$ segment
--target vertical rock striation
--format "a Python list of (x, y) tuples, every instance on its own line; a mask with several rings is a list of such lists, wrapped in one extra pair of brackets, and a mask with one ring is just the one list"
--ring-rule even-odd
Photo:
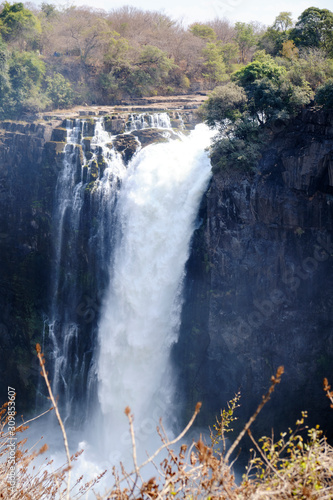
[(313, 422), (322, 424), (329, 433), (333, 416), (322, 390), (322, 380), (324, 376), (333, 381), (333, 175), (333, 114), (307, 110), (293, 122), (277, 131), (264, 152), (255, 177), (227, 176), (221, 172), (215, 174), (201, 208), (202, 224), (195, 234), (192, 254), (189, 261), (180, 340), (174, 351), (175, 363), (179, 365), (180, 397), (186, 398), (186, 413), (189, 414), (198, 400), (203, 401), (202, 423), (214, 423), (215, 417), (239, 389), (242, 393), (241, 421), (247, 418), (261, 400), (261, 396), (268, 388), (270, 377), (281, 363), (285, 368), (286, 375), (259, 423), (261, 431), (270, 432), (271, 427), (286, 428), (293, 425), (302, 410), (308, 409)]

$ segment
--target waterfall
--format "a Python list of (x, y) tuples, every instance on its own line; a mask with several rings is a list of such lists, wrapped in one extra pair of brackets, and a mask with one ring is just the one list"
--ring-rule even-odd
[(171, 128), (170, 116), (166, 113), (159, 113), (149, 114), (143, 113), (141, 114), (131, 114), (128, 121), (127, 126), (127, 131), (130, 132), (134, 130), (138, 130), (148, 128)]
[(117, 207), (120, 233), (116, 246), (110, 285), (105, 301), (99, 329), (98, 392), (104, 421), (102, 425), (104, 445), (114, 458), (123, 456), (123, 449), (128, 443), (128, 425), (123, 411), (128, 404), (135, 416), (137, 441), (145, 441), (154, 433), (159, 417), (172, 412), (173, 383), (169, 357), (172, 344), (176, 341), (180, 322), (182, 282), (192, 235), (201, 198), (210, 178), (210, 162), (204, 148), (208, 146), (211, 133), (202, 125), (183, 140), (154, 145), (141, 150), (132, 161), (122, 187)]
[[(95, 125), (90, 147), (91, 157), (88, 161), (85, 155), (84, 137), (86, 124), (84, 120), (67, 121), (67, 143), (64, 150), (63, 166), (57, 181), (53, 222), (54, 259), (51, 292), (51, 302), (48, 329), (52, 352), (50, 356), (53, 360), (53, 393), (59, 395), (65, 423), (69, 418), (74, 426), (84, 421), (85, 409), (81, 407), (89, 398), (86, 387), (97, 330), (96, 320), (100, 299), (97, 288), (105, 286), (108, 279), (108, 269), (103, 263), (109, 261), (113, 236), (113, 216), (120, 180), (126, 171), (125, 167), (119, 154), (106, 146), (111, 136), (104, 131), (102, 119), (98, 119)], [(88, 293), (83, 293), (86, 288)]]
[[(54, 260), (51, 290), (51, 310), (48, 325), (53, 350), (52, 355), (54, 362), (54, 374), (52, 388), (55, 395), (60, 391), (64, 394), (65, 422), (71, 411), (73, 392), (71, 388), (79, 368), (78, 351), (78, 325), (69, 317), (68, 313), (73, 307), (73, 302), (69, 299), (75, 295), (72, 285), (71, 269), (77, 269), (75, 258), (77, 251), (77, 240), (76, 235), (79, 229), (80, 213), (83, 201), (82, 194), (82, 182), (77, 182), (81, 166), (80, 159), (80, 146), (84, 123), (79, 120), (74, 121), (66, 120), (67, 142), (64, 152), (63, 168), (59, 175), (56, 188), (56, 202), (53, 217), (54, 231), (53, 235), (54, 251)], [(63, 306), (67, 302), (67, 307)]]
[[(129, 405), (134, 415), (138, 443), (144, 446), (150, 441), (161, 416), (170, 423), (172, 419), (174, 382), (170, 360), (171, 347), (177, 339), (182, 305), (182, 286), (185, 268), (200, 201), (210, 179), (210, 162), (206, 150), (212, 134), (204, 125), (200, 125), (186, 137), (180, 134), (177, 140), (152, 145), (139, 149), (127, 166), (112, 146), (112, 136), (104, 130), (103, 118), (95, 119), (94, 136), (86, 139), (87, 124), (81, 120), (67, 123), (67, 144), (64, 151), (64, 164), (57, 183), (55, 208), (53, 216), (54, 234), (54, 267), (52, 281), (50, 314), (48, 322), (54, 368), (53, 389), (55, 395), (59, 394), (64, 420), (77, 427), (87, 419), (87, 409), (94, 408), (97, 432), (90, 432), (91, 442), (99, 442), (98, 449), (107, 461), (113, 463), (123, 456), (129, 442), (128, 424), (123, 410)], [(150, 115), (131, 115), (126, 131), (151, 127), (170, 130), (170, 119), (166, 113)]]

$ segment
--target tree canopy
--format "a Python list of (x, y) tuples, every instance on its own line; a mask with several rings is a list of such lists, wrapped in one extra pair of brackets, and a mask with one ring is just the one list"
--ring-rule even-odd
[(321, 9), (314, 7), (310, 7), (303, 12), (299, 17), (294, 29), (291, 31), (290, 36), (295, 42), (297, 46), (303, 47), (322, 48), (333, 57), (333, 13), (327, 9)]
[(208, 22), (196, 22), (188, 27), (164, 14), (126, 6), (106, 12), (87, 7), (62, 6), (44, 2), (38, 8), (31, 4), (11, 3), (7, 0), (0, 5), (0, 117), (8, 117), (27, 112), (83, 102), (109, 104), (128, 97), (201, 91), (208, 92), (225, 83), (230, 99), (231, 82), (244, 90), (247, 100), (247, 113), (251, 114), (258, 105), (260, 110), (257, 118), (266, 121), (273, 111), (284, 109), (291, 113), (291, 103), (306, 103), (309, 95), (333, 75), (333, 14), (329, 10), (310, 7), (300, 14), (295, 26), (289, 11), (280, 12), (272, 25), (267, 28), (257, 23), (232, 22), (217, 18)]

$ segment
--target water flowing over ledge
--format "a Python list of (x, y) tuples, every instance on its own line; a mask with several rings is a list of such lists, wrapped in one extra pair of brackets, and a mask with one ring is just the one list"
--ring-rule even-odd
[[(61, 396), (65, 421), (77, 425), (94, 412), (96, 430), (86, 439), (99, 443), (98, 448), (104, 459), (111, 463), (118, 461), (128, 449), (128, 431), (124, 408), (130, 406), (135, 415), (138, 438), (146, 448), (161, 416), (171, 423), (171, 414), (175, 415), (173, 403), (174, 383), (170, 361), (170, 349), (177, 339), (182, 305), (182, 288), (185, 264), (189, 254), (190, 244), (201, 199), (211, 176), (209, 158), (205, 150), (213, 133), (201, 124), (187, 136), (172, 131), (168, 114), (151, 115), (136, 115), (129, 119), (125, 136), (134, 130), (153, 128), (163, 134), (164, 142), (141, 148), (136, 138), (137, 151), (126, 167), (121, 156), (111, 145), (118, 138), (105, 131), (103, 117), (95, 121), (93, 137), (86, 139), (88, 125), (83, 119), (67, 123), (67, 143), (64, 153), (63, 167), (58, 178), (54, 219), (54, 260), (51, 316), (49, 322), (49, 335), (52, 342), (54, 366), (53, 390)], [(97, 286), (109, 282), (98, 313), (99, 321), (95, 328), (91, 327), (90, 342), (88, 352), (74, 314), (80, 299), (79, 263), (80, 233), (87, 225), (89, 254), (95, 268)]]

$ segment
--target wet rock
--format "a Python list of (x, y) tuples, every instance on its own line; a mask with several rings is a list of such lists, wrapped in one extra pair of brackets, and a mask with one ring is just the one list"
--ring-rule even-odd
[(135, 137), (131, 134), (119, 134), (113, 141), (113, 145), (116, 150), (121, 153), (126, 164), (131, 160), (131, 159), (135, 153), (139, 145)]
[(67, 136), (67, 132), (66, 128), (59, 128), (61, 127), (53, 129), (52, 133), (51, 140), (57, 142), (66, 142)]
[(124, 132), (125, 130), (125, 125), (126, 121), (124, 119), (114, 116), (106, 116), (104, 119), (104, 126), (106, 131), (111, 133), (113, 135), (120, 134)]

